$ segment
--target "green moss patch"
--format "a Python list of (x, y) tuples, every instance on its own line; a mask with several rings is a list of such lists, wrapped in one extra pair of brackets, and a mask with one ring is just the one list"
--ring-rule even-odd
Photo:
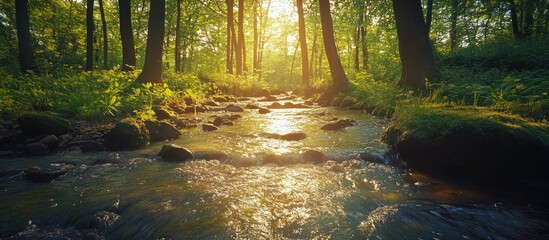
[(393, 145), (410, 167), (422, 171), (448, 176), (470, 179), (504, 179), (547, 178), (545, 172), (549, 165), (549, 125), (545, 123), (536, 123), (515, 115), (496, 112), (486, 108), (458, 107), (449, 108), (442, 106), (432, 105), (428, 106), (409, 106), (405, 109), (398, 109), (393, 122), (386, 130), (382, 138), (388, 144)]

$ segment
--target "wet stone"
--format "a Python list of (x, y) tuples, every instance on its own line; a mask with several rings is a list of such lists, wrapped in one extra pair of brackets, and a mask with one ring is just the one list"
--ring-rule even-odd
[(34, 182), (48, 182), (53, 180), (57, 178), (62, 175), (66, 174), (74, 166), (68, 164), (60, 163), (53, 163), (55, 164), (50, 164), (46, 166), (41, 167), (35, 166), (29, 169), (25, 170), (24, 175), (25, 173), (25, 178)]
[(262, 114), (266, 114), (272, 112), (267, 108), (259, 108), (258, 113)]
[(306, 150), (302, 155), (302, 159), (304, 162), (315, 163), (322, 163), (327, 161), (328, 159), (328, 157), (323, 153), (319, 151), (313, 150)]
[(183, 162), (189, 159), (193, 158), (193, 153), (188, 149), (184, 147), (174, 144), (166, 144), (168, 145), (164, 145), (159, 153), (159, 155), (164, 161), (177, 162)]
[(202, 124), (202, 127), (203, 131), (208, 131), (206, 132), (214, 131), (219, 129), (220, 128), (212, 124), (208, 124), (204, 123), (206, 124)]
[(33, 155), (44, 155), (48, 153), (49, 153), (49, 149), (47, 145), (40, 143), (31, 143), (26, 145), (25, 146), (25, 150), (28, 154)]

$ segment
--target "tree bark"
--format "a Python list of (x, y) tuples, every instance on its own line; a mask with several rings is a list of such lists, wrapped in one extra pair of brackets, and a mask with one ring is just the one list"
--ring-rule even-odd
[(332, 87), (327, 94), (334, 96), (339, 92), (345, 92), (348, 88), (348, 80), (344, 70), (342, 66), (340, 58), (335, 43), (333, 27), (333, 23), (330, 11), (330, 4), (329, 0), (319, 0), (320, 15), (322, 28), (323, 39), (325, 50), (326, 55), (330, 69), (331, 74), (332, 78)]
[(525, 0), (524, 18), (524, 22), (523, 37), (527, 38), (528, 37), (532, 36), (532, 35), (534, 31), (534, 12), (535, 8), (533, 0)]
[(253, 42), (253, 74), (255, 75), (257, 72), (258, 64), (257, 66), (258, 60), (258, 43), (259, 39), (258, 30), (258, 0), (254, 0), (253, 3)]
[(425, 23), (426, 27), (426, 33), (429, 38), (429, 36), (432, 20), (433, 2), (433, 0), (428, 0), (427, 5), (427, 10)]
[(451, 21), (450, 38), (450, 48), (452, 52), (456, 49), (457, 45), (457, 26), (458, 8), (459, 4), (458, 0), (452, 0), (452, 4), (450, 20)]
[(227, 24), (226, 41), (227, 46), (226, 53), (226, 72), (229, 74), (233, 74), (233, 50), (234, 52), (232, 37), (233, 37), (232, 32), (234, 28), (234, 1), (232, 0), (226, 0), (227, 10), (227, 21), (226, 26)]
[(145, 83), (162, 83), (162, 63), (163, 45), (165, 29), (164, 22), (165, 24), (165, 0), (152, 0), (150, 3), (150, 11), (148, 25), (147, 45), (146, 49), (145, 62), (143, 70), (137, 79), (138, 82)]
[(87, 6), (86, 13), (87, 11), (86, 20), (87, 31), (86, 40), (86, 65), (85, 70), (88, 71), (92, 71), (93, 69), (93, 63), (94, 51), (93, 47), (94, 39), (94, 29), (93, 10), (94, 0), (87, 0)]
[(125, 71), (132, 71), (136, 64), (136, 59), (134, 43), (134, 39), (132, 30), (131, 15), (131, 0), (119, 0), (120, 29), (122, 46), (122, 55), (123, 59), (122, 70)]
[(301, 52), (302, 68), (302, 81), (303, 85), (307, 88), (309, 87), (309, 71), (308, 52), (306, 40), (306, 30), (305, 25), (303, 5), (303, 1), (301, 0), (297, 0), (298, 17), (299, 31), (299, 39)]
[(426, 90), (426, 79), (435, 83), (438, 79), (438, 74), (434, 64), (434, 56), (427, 37), (425, 34), (425, 24), (423, 17), (420, 0), (393, 0), (393, 5), (396, 22), (400, 56), (402, 68), (401, 77), (398, 85), (404, 88), (417, 90), (421, 93)]
[(29, 13), (28, 4), (28, 0), (15, 0), (16, 19), (16, 23), (18, 42), (19, 58), (20, 72), (25, 72), (32, 69), (33, 53), (31, 44), (30, 29)]
[(181, 23), (181, 0), (177, 0), (177, 10), (176, 25), (176, 29), (175, 48), (175, 72), (178, 73), (181, 71), (181, 54), (180, 45), (181, 37), (180, 33)]
[(100, 13), (101, 17), (102, 24), (103, 40), (103, 67), (104, 69), (108, 69), (108, 47), (107, 28), (103, 4), (103, 0), (99, 0)]
[(237, 68), (237, 75), (239, 75), (243, 72), (242, 71), (246, 72), (247, 71), (246, 62), (246, 49), (245, 45), (244, 26), (244, 12), (245, 8), (244, 4), (244, 0), (238, 0), (238, 44), (239, 48), (238, 50), (241, 54), (241, 65), (240, 74), (239, 73)]
[(365, 71), (369, 69), (369, 56), (367, 40), (366, 38), (367, 34), (367, 30), (366, 25), (368, 25), (369, 24), (368, 15), (369, 14), (368, 9), (370, 1), (366, 0), (366, 5), (364, 9), (363, 16), (364, 21), (363, 24), (360, 29), (361, 35), (362, 55), (362, 60), (363, 68)]

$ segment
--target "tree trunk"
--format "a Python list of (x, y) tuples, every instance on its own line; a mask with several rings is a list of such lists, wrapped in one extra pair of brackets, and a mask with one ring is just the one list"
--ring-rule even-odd
[(323, 39), (325, 50), (326, 55), (330, 69), (331, 74), (332, 78), (332, 87), (327, 94), (330, 96), (334, 96), (339, 92), (345, 92), (348, 88), (348, 80), (344, 70), (342, 66), (340, 58), (338, 54), (334, 38), (333, 23), (330, 11), (330, 4), (329, 0), (319, 0), (320, 15), (322, 28)]
[(229, 74), (233, 74), (233, 50), (234, 52), (232, 37), (233, 39), (232, 30), (233, 28), (234, 30), (234, 1), (232, 0), (226, 0), (227, 10), (227, 24), (226, 22), (227, 27), (226, 40), (227, 47), (226, 51), (226, 72)]
[(33, 53), (31, 44), (30, 29), (29, 13), (28, 4), (28, 0), (15, 0), (16, 20), (16, 24), (18, 41), (19, 59), (20, 71), (25, 72), (32, 69)]
[(94, 0), (87, 0), (87, 7), (86, 24), (87, 28), (86, 43), (86, 65), (85, 70), (88, 71), (92, 71), (93, 69), (93, 63), (94, 51), (93, 47), (94, 41), (94, 29), (93, 10)]
[(108, 47), (107, 28), (103, 4), (103, 0), (99, 0), (100, 13), (101, 17), (102, 24), (103, 40), (103, 67), (104, 69), (108, 69)]
[(122, 45), (122, 54), (123, 60), (122, 71), (131, 71), (136, 65), (136, 59), (134, 43), (134, 39), (132, 30), (131, 15), (131, 0), (119, 0), (120, 29)]
[(369, 69), (369, 57), (367, 41), (366, 37), (367, 33), (367, 29), (365, 25), (369, 25), (368, 16), (368, 12), (367, 10), (369, 6), (369, 1), (366, 1), (367, 6), (366, 4), (363, 14), (364, 22), (360, 29), (361, 35), (362, 55), (363, 68), (365, 71)]
[(297, 0), (298, 17), (299, 31), (299, 39), (301, 52), (302, 68), (302, 81), (303, 85), (307, 88), (309, 87), (309, 71), (308, 52), (306, 40), (306, 32), (304, 16), (303, 4), (302, 0)]
[(425, 23), (423, 19), (423, 15), (420, 0), (393, 0), (393, 5), (396, 22), (400, 56), (402, 68), (401, 77), (398, 85), (404, 88), (418, 90), (422, 93), (426, 88), (426, 78), (431, 82), (436, 82), (438, 77), (437, 69), (435, 70), (433, 53), (426, 35), (425, 34)]
[(432, 20), (432, 16), (433, 4), (433, 0), (428, 0), (427, 5), (426, 22), (425, 20), (426, 29), (426, 33), (429, 38), (429, 36)]
[[(245, 45), (244, 26), (244, 12), (245, 8), (244, 4), (244, 0), (238, 0), (238, 44), (239, 48), (238, 51), (240, 51), (241, 55), (241, 66), (240, 73), (242, 73), (242, 69), (245, 73), (247, 71), (246, 62), (246, 49)], [(237, 71), (237, 75), (241, 75)]]
[(257, 66), (258, 56), (258, 42), (259, 38), (258, 33), (258, 0), (254, 0), (253, 3), (253, 42), (253, 72), (254, 76), (257, 72), (257, 70), (258, 64)]
[(532, 35), (534, 31), (534, 11), (535, 9), (533, 0), (525, 0), (524, 18), (524, 22), (523, 37), (527, 38), (528, 37), (532, 36)]
[(451, 21), (450, 38), (450, 48), (452, 52), (456, 49), (457, 45), (457, 26), (458, 8), (459, 4), (458, 0), (452, 0), (452, 4), (450, 20)]
[(181, 71), (181, 54), (180, 45), (181, 37), (180, 33), (181, 23), (181, 0), (177, 0), (177, 9), (176, 26), (176, 30), (175, 49), (175, 72), (178, 73)]
[(313, 33), (313, 40), (311, 52), (310, 65), (309, 67), (310, 79), (314, 79), (315, 75), (314, 72), (315, 62), (315, 58), (317, 50), (317, 31), (315, 26)]
[(163, 45), (165, 29), (164, 22), (165, 24), (165, 0), (154, 0), (150, 2), (150, 11), (148, 25), (147, 45), (146, 49), (145, 62), (143, 70), (137, 79), (138, 82), (145, 83), (151, 82), (152, 83), (162, 83), (162, 63)]
[(354, 63), (355, 71), (358, 72), (360, 71), (360, 52), (361, 34), (361, 30), (364, 20), (364, 16), (363, 11), (364, 11), (363, 7), (364, 3), (360, 0), (358, 2), (358, 18), (356, 32), (354, 35), (354, 45), (355, 43), (354, 50)]

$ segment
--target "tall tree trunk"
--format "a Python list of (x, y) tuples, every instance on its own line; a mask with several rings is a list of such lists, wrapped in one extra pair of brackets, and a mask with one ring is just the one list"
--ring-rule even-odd
[(425, 34), (425, 23), (423, 19), (423, 15), (420, 0), (393, 0), (393, 5), (396, 22), (400, 56), (402, 68), (401, 77), (399, 84), (403, 88), (419, 90), (422, 93), (426, 88), (426, 78), (431, 82), (437, 82), (438, 74), (434, 64), (434, 59), (432, 49), (429, 44), (429, 40)]
[(365, 26), (369, 24), (369, 20), (368, 15), (369, 14), (368, 10), (370, 2), (371, 1), (367, 0), (366, 5), (363, 12), (363, 17), (364, 21), (362, 26), (360, 28), (361, 35), (362, 55), (362, 60), (363, 68), (365, 71), (369, 69), (369, 57), (367, 41), (366, 37), (367, 33), (367, 28)]
[(342, 66), (340, 58), (335, 43), (333, 27), (333, 23), (330, 11), (330, 4), (329, 0), (319, 0), (320, 15), (322, 27), (323, 39), (326, 55), (330, 68), (332, 79), (332, 87), (328, 93), (328, 96), (333, 96), (339, 92), (345, 92), (348, 88), (348, 80), (344, 70)]
[(426, 33), (428, 37), (429, 35), (432, 22), (432, 18), (433, 4), (433, 0), (428, 0), (427, 5), (427, 10), (425, 23), (426, 27)]
[(226, 0), (227, 10), (227, 24), (226, 22), (227, 27), (226, 40), (227, 47), (226, 52), (226, 72), (229, 74), (233, 74), (233, 51), (234, 51), (232, 38), (234, 37), (232, 34), (234, 27), (234, 1), (232, 0)]
[(177, 9), (176, 26), (176, 30), (175, 49), (175, 72), (178, 73), (181, 71), (181, 53), (180, 46), (181, 36), (180, 32), (181, 24), (181, 0), (177, 0)]
[[(240, 12), (242, 12), (239, 7), (238, 17), (237, 15), (238, 20), (237, 24), (238, 28), (238, 36), (237, 34), (236, 36), (234, 31), (233, 34), (237, 39), (235, 42), (235, 49), (236, 71), (236, 75), (241, 75), (242, 73), (242, 45), (241, 47), (242, 42), (240, 38), (244, 34), (240, 34), (240, 29), (241, 31), (240, 24)], [(238, 0), (239, 6), (240, 8), (240, 2), (244, 0)], [(234, 25), (233, 28), (234, 30)]]
[(257, 66), (258, 56), (258, 43), (259, 39), (258, 30), (258, 4), (259, 4), (258, 0), (254, 0), (253, 3), (253, 53), (253, 74), (255, 75), (257, 72), (258, 64)]
[(131, 15), (131, 0), (119, 0), (120, 29), (121, 36), (123, 61), (122, 70), (125, 71), (131, 71), (136, 65), (136, 59), (134, 43), (134, 39), (132, 30)]
[(29, 13), (28, 4), (28, 0), (15, 0), (16, 20), (16, 24), (18, 41), (19, 59), (20, 71), (25, 72), (32, 69), (33, 53), (31, 44), (30, 29)]
[(152, 0), (150, 3), (150, 10), (148, 24), (147, 46), (146, 49), (145, 62), (143, 70), (137, 79), (138, 82), (145, 83), (151, 82), (152, 83), (162, 83), (162, 63), (163, 45), (165, 29), (164, 22), (165, 24), (165, 0)]
[(298, 17), (299, 31), (299, 39), (301, 52), (302, 68), (302, 82), (304, 86), (308, 88), (309, 86), (309, 71), (308, 52), (306, 40), (306, 32), (304, 16), (303, 4), (302, 0), (297, 0)]
[(450, 20), (451, 21), (450, 38), (450, 47), (451, 51), (454, 51), (456, 49), (457, 45), (457, 28), (458, 8), (459, 4), (458, 0), (452, 0), (452, 4)]
[(314, 27), (313, 36), (313, 40), (311, 52), (310, 65), (309, 67), (310, 79), (314, 79), (315, 75), (314, 72), (315, 62), (315, 58), (317, 51), (317, 33), (316, 26)]
[(94, 0), (87, 0), (87, 8), (86, 13), (87, 11), (86, 20), (87, 33), (86, 38), (86, 65), (85, 70), (88, 71), (92, 71), (93, 69), (94, 45), (94, 27), (93, 12)]
[(523, 37), (531, 37), (534, 31), (534, 12), (535, 8), (533, 0), (525, 0), (524, 19), (524, 24)]
[[(244, 0), (238, 0), (238, 42), (239, 50), (237, 50), (241, 52), (241, 65), (242, 67), (241, 72), (242, 74), (242, 69), (245, 73), (247, 71), (246, 62), (246, 49), (245, 45), (244, 26), (244, 13), (245, 9)], [(239, 75), (238, 72), (237, 70), (237, 75)]]
[(103, 4), (103, 0), (99, 0), (100, 13), (101, 17), (102, 24), (103, 40), (103, 67), (104, 69), (108, 69), (108, 46), (107, 27), (105, 17), (104, 9)]
[(358, 0), (357, 5), (358, 14), (358, 18), (356, 32), (354, 35), (354, 45), (355, 43), (354, 50), (354, 63), (355, 71), (358, 72), (360, 71), (360, 53), (361, 33), (361, 28), (363, 24), (364, 20), (364, 16), (363, 11), (364, 11), (363, 6), (364, 4), (362, 0)]

